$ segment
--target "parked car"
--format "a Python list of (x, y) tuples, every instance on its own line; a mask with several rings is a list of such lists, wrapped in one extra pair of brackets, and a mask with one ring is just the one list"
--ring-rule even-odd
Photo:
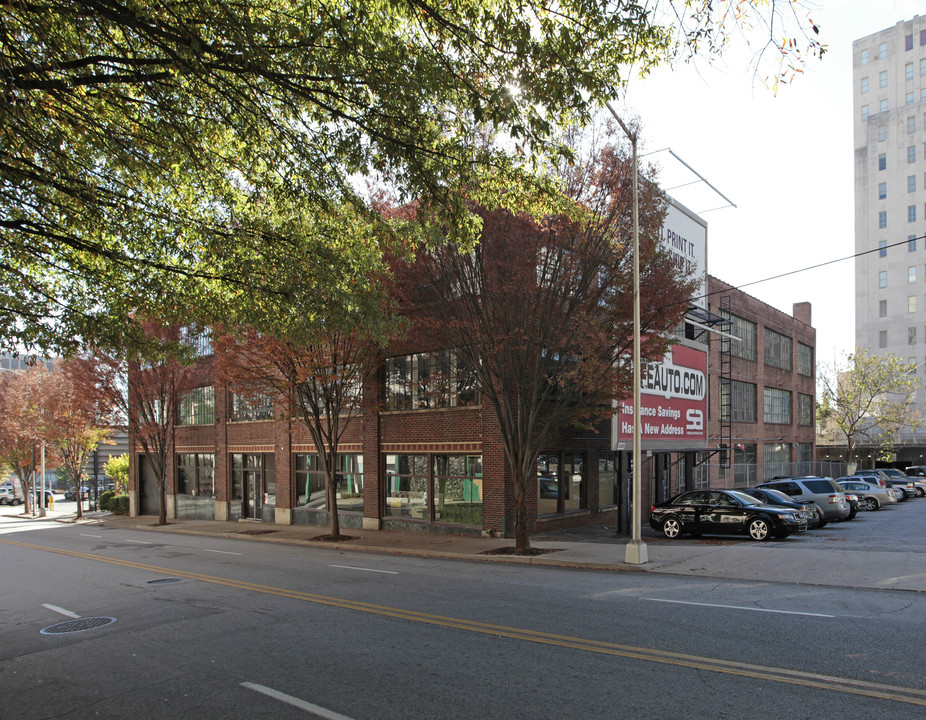
[(858, 471), (849, 477), (856, 477), (864, 479), (873, 479), (884, 487), (892, 487), (897, 489), (900, 495), (898, 499), (902, 502), (915, 495), (915, 488), (912, 481), (902, 480), (897, 478), (893, 478), (879, 469)]
[(846, 500), (850, 508), (850, 513), (844, 520), (848, 521), (854, 518), (858, 513), (860, 509), (860, 500), (858, 495), (853, 492), (845, 490)]
[(874, 483), (868, 482), (859, 477), (838, 477), (837, 482), (844, 490), (854, 492), (859, 496), (862, 505), (867, 511), (876, 510), (884, 506), (892, 505), (898, 502), (891, 488), (886, 488)]
[(895, 468), (879, 468), (880, 472), (884, 473), (890, 478), (903, 481), (908, 484), (912, 483), (914, 490), (915, 497), (922, 497), (926, 496), (926, 477), (916, 477), (910, 476)]
[(905, 468), (904, 472), (907, 476), (912, 477), (926, 477), (926, 466), (910, 466)]
[(22, 493), (11, 485), (0, 486), (0, 505), (18, 505), (23, 503)]
[(795, 499), (777, 490), (766, 488), (754, 488), (740, 490), (758, 499), (763, 504), (779, 507), (789, 507), (803, 510), (808, 523), (809, 528), (821, 526), (825, 523), (819, 513), (816, 504), (810, 500), (803, 501)]
[(752, 496), (735, 490), (701, 490), (686, 492), (652, 507), (650, 519), (650, 526), (672, 540), (685, 532), (697, 536), (703, 534), (748, 534), (753, 540), (768, 540), (773, 536), (783, 538), (794, 532), (799, 532), (807, 529), (807, 521), (802, 510), (765, 505)]
[[(64, 492), (64, 499), (74, 501), (77, 496), (76, 492), (72, 486)], [(81, 500), (85, 500), (89, 498), (89, 488), (84, 486), (80, 487), (80, 494)]]
[(770, 481), (761, 483), (756, 487), (776, 489), (793, 498), (804, 500), (811, 500), (815, 503), (825, 522), (837, 521), (848, 518), (852, 512), (844, 492), (832, 478), (820, 476), (795, 476), (793, 477), (777, 477)]

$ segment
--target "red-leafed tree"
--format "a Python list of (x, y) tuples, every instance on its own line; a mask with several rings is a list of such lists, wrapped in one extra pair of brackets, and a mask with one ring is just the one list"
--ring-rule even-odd
[(320, 470), (325, 478), (325, 507), (330, 517), (330, 539), (341, 538), (338, 510), (338, 450), (341, 440), (351, 423), (361, 415), (362, 389), (369, 374), (375, 370), (379, 347), (367, 331), (330, 317), (329, 322), (302, 326), (294, 322), (287, 330), (274, 335), (247, 328), (235, 334), (227, 333), (216, 339), (215, 373), (243, 394), (258, 393), (269, 395), (282, 410), (278, 415), (279, 420), (300, 422), (308, 431), (316, 450)]
[(35, 469), (36, 448), (44, 441), (34, 415), (41, 402), (42, 388), (39, 382), (38, 366), (25, 371), (9, 372), (0, 373), (0, 462), (9, 466), (19, 480), (23, 495), (25, 513), (31, 512), (32, 486)]
[(56, 363), (53, 373), (40, 366), (36, 369), (42, 388), (41, 404), (36, 408), (36, 417), (44, 440), (54, 451), (78, 498), (77, 507), (77, 518), (82, 517), (82, 507), (79, 501), (82, 473), (88, 456), (103, 441), (111, 435), (116, 408), (111, 398), (99, 393), (88, 391), (84, 364), (75, 360), (66, 360)]
[[(630, 152), (620, 146), (609, 146), (583, 163), (563, 171), (563, 181), (575, 207), (561, 215), (537, 219), (504, 211), (483, 212), (483, 228), (472, 251), (449, 244), (421, 250), (414, 262), (395, 262), (396, 290), (400, 305), (413, 321), (414, 339), (425, 347), (453, 348), (459, 361), (472, 370), (484, 402), (497, 418), (514, 484), (516, 551), (530, 551), (527, 500), (536, 483), (536, 460), (542, 445), (554, 432), (570, 424), (591, 427), (611, 414), (613, 401), (631, 394), (633, 369), (629, 360), (633, 343), (632, 180)], [(653, 182), (643, 182), (640, 201), (641, 350), (644, 361), (662, 358), (670, 343), (670, 333), (683, 317), (694, 286), (659, 248), (659, 233), (666, 201)]]
[[(117, 354), (96, 350), (85, 353), (74, 361), (83, 367), (87, 392), (96, 392), (114, 407), (128, 428), (130, 448), (140, 447), (157, 483), (159, 503), (157, 525), (167, 524), (166, 481), (172, 452), (174, 428), (180, 416), (182, 404), (191, 391), (201, 385), (202, 371), (196, 360), (195, 337), (182, 328), (166, 326), (155, 320), (141, 321), (144, 333)], [(139, 468), (139, 493), (141, 477)]]

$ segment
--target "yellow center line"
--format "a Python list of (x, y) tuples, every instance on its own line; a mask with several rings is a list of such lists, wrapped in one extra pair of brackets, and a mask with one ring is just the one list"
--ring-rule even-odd
[(14, 541), (0, 538), (0, 543), (12, 546), (90, 560), (160, 574), (165, 574), (222, 586), (421, 623), (583, 651), (770, 681), (926, 706), (926, 690), (897, 686), (839, 677), (654, 649), (499, 625), (344, 599), (181, 570), (145, 563)]

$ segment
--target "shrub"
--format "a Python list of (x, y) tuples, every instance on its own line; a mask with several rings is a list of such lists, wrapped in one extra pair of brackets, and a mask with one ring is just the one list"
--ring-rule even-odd
[(110, 507), (110, 513), (122, 515), (128, 515), (129, 509), (129, 496), (125, 493), (120, 495), (115, 495), (111, 498), (109, 503)]
[(99, 498), (99, 506), (100, 510), (112, 512), (111, 501), (115, 495), (115, 491), (110, 490), (102, 492)]

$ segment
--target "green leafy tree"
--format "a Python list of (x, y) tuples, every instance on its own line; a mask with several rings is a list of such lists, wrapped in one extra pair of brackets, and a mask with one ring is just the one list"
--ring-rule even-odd
[(839, 442), (846, 441), (846, 464), (855, 463), (858, 445), (872, 445), (888, 451), (893, 445), (901, 429), (905, 427), (915, 427), (920, 421), (912, 403), (920, 384), (915, 371), (917, 366), (891, 354), (878, 354), (860, 347), (853, 353), (846, 355), (843, 363), (836, 363), (832, 366), (821, 366), (818, 378), (821, 388), (818, 418), (821, 434)]
[(125, 453), (118, 456), (112, 456), (104, 465), (104, 471), (107, 476), (113, 478), (117, 494), (122, 494), (127, 491), (129, 476), (129, 455)]
[[(619, 90), (631, 72), (642, 73), (675, 53), (715, 55), (740, 22), (767, 28), (774, 56), (792, 57), (799, 46), (817, 52), (813, 23), (795, 14), (800, 2), (665, 0), (659, 3), (497, 0), (325, 0), (161, 1), (51, 0), (45, 3), (4, 2), (0, 8), (0, 74), (3, 78), (0, 140), (0, 345), (73, 350), (82, 343), (122, 345), (129, 322), (136, 340), (144, 334), (131, 313), (148, 308), (169, 324), (193, 308), (213, 318), (238, 313), (253, 321), (283, 315), (296, 279), (286, 272), (292, 254), (321, 257), (308, 281), (324, 292), (341, 294), (379, 258), (383, 245), (364, 242), (372, 229), (389, 238), (393, 226), (376, 213), (355, 179), (378, 176), (404, 198), (420, 199), (419, 218), (439, 224), (459, 238), (472, 238), (480, 221), (466, 202), (514, 205), (551, 186), (532, 171), (532, 160), (557, 150), (554, 133), (561, 124), (582, 123)], [(502, 134), (506, 142), (489, 148), (475, 141), (484, 127)], [(348, 214), (339, 235), (328, 231)]]

